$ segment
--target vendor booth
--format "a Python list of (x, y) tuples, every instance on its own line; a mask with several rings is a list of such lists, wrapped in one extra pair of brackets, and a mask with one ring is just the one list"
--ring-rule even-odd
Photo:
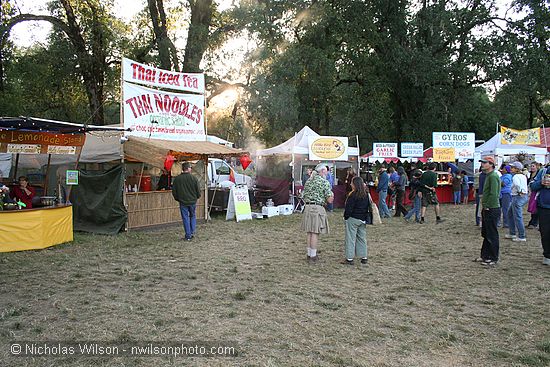
[[(257, 150), (255, 154), (257, 171), (256, 184), (256, 201), (263, 203), (270, 199), (277, 205), (290, 203), (295, 205), (295, 200), (300, 196), (304, 183), (304, 177), (308, 168), (313, 168), (321, 162), (326, 163), (335, 178), (333, 189), (335, 196), (334, 207), (344, 207), (346, 191), (345, 179), (348, 169), (353, 168), (357, 173), (359, 168), (359, 147), (353, 147), (348, 145), (348, 138), (336, 137), (322, 137), (306, 125), (290, 139), (272, 148)], [(320, 155), (312, 156), (312, 146)], [(358, 145), (358, 137), (352, 137), (356, 145)], [(332, 154), (340, 151), (343, 155)], [(329, 147), (335, 150), (329, 153)]]
[[(245, 155), (245, 151), (206, 141), (170, 141), (158, 139), (150, 139), (131, 136), (124, 144), (124, 152), (126, 163), (139, 162), (160, 171), (160, 168), (166, 168), (167, 159), (173, 162), (194, 161), (193, 173), (204, 186), (203, 194), (197, 203), (196, 212), (197, 218), (207, 220), (209, 203), (208, 186), (208, 175), (207, 170), (209, 158), (220, 158)], [(126, 189), (124, 194), (128, 213), (128, 229), (132, 229), (181, 222), (179, 203), (174, 200), (170, 189), (159, 189), (158, 185), (151, 184), (150, 168), (144, 173), (143, 169), (136, 175), (127, 176), (127, 187), (133, 187), (132, 191)], [(170, 173), (175, 176), (181, 172), (181, 165), (170, 164)]]
[(497, 133), (490, 140), (475, 148), (476, 156), (480, 157), (487, 156), (491, 156), (496, 157), (499, 164), (509, 161), (512, 156), (522, 153), (532, 156), (534, 160), (540, 163), (545, 163), (546, 161), (547, 147), (515, 144), (503, 144), (501, 138), (501, 133)]
[[(73, 208), (69, 198), (73, 187), (77, 186), (79, 177), (77, 169), (88, 134), (109, 131), (117, 132), (123, 129), (78, 124), (35, 118), (0, 118), (0, 151), (4, 156), (11, 155), (9, 171), (3, 172), (2, 183), (5, 187), (2, 194), (2, 203), (0, 213), (2, 224), (0, 231), (0, 252), (40, 249), (63, 243), (73, 241)], [(42, 167), (46, 166), (44, 174), (27, 179), (29, 184), (23, 194), (16, 179), (25, 167), (34, 166)], [(57, 176), (50, 171), (53, 164), (60, 162), (69, 163), (63, 175)], [(62, 176), (66, 179), (63, 183), (59, 178)]]

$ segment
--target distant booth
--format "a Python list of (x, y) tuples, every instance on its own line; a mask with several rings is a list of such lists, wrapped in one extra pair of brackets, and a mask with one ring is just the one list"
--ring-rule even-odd
[[(272, 199), (275, 205), (296, 204), (305, 183), (304, 179), (308, 168), (314, 169), (319, 163), (327, 164), (335, 179), (333, 190), (335, 196), (334, 207), (343, 207), (345, 202), (346, 188), (345, 181), (348, 169), (352, 168), (357, 174), (359, 169), (359, 148), (357, 135), (352, 138), (331, 136), (321, 136), (306, 125), (290, 139), (272, 148), (256, 150), (255, 154), (256, 160), (256, 179), (255, 198), (256, 202), (265, 203), (268, 199)], [(355, 146), (349, 146), (350, 139)]]
[[(536, 145), (514, 144), (502, 144), (502, 133), (496, 133), (493, 137), (475, 149), (477, 157), (490, 156), (494, 157), (498, 165), (514, 160), (514, 156), (521, 154), (525, 155), (525, 159), (530, 162), (534, 161), (545, 164), (547, 160), (548, 149), (546, 146), (546, 136), (543, 136), (541, 140), (543, 144)], [(549, 137), (550, 139), (550, 128), (545, 129), (541, 129), (541, 135), (548, 130)]]
[(209, 198), (208, 158), (222, 158), (240, 156), (247, 153), (241, 150), (207, 141), (174, 141), (142, 138), (130, 136), (124, 145), (125, 164), (127, 171), (124, 193), (128, 216), (127, 228), (132, 229), (148, 227), (181, 222), (179, 203), (173, 199), (170, 183), (167, 187), (162, 187), (162, 178), (168, 182), (181, 173), (181, 163), (188, 161), (192, 162), (192, 172), (203, 186), (203, 192), (197, 204), (196, 215), (199, 220), (208, 220), (210, 202)]
[[(86, 125), (36, 118), (0, 118), (0, 175), (3, 186), (9, 188), (9, 193), (5, 190), (1, 193), (0, 222), (0, 252), (41, 249), (73, 240), (73, 229), (77, 227), (82, 200), (88, 196), (88, 192), (83, 191), (81, 185), (84, 179), (79, 170), (80, 166), (103, 155), (103, 159), (112, 152), (104, 146), (94, 153), (86, 149), (86, 143), (112, 134), (119, 136), (122, 129), (118, 127), (110, 127)], [(18, 176), (27, 176), (30, 189), (34, 194), (32, 201), (25, 204), (18, 193)], [(120, 154), (110, 155), (120, 167)], [(109, 202), (113, 205), (114, 199), (110, 198)], [(121, 147), (117, 137), (116, 143)], [(95, 190), (102, 189), (96, 186)]]

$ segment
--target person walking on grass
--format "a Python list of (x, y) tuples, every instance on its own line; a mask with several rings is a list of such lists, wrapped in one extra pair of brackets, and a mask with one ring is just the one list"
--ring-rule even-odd
[(384, 167), (381, 167), (379, 171), (378, 183), (376, 191), (378, 192), (379, 196), (379, 201), (378, 206), (380, 213), (380, 218), (388, 218), (392, 215), (387, 205), (386, 201), (388, 193), (389, 185), (389, 176)]
[(467, 175), (467, 172), (463, 170), (462, 172), (461, 170), (462, 178), (462, 201), (464, 205), (468, 204), (469, 190), (469, 179)]
[(355, 256), (359, 257), (361, 264), (367, 265), (367, 256), (366, 225), (370, 211), (370, 202), (365, 183), (361, 177), (354, 177), (352, 180), (352, 190), (347, 197), (345, 205), (344, 215), (346, 235), (345, 236), (345, 259), (342, 264), (353, 265)]
[(395, 201), (396, 205), (396, 209), (394, 217), (400, 217), (401, 215), (406, 216), (408, 212), (404, 205), (406, 187), (408, 184), (408, 179), (404, 167), (400, 166), (397, 171), (399, 178), (394, 185), (396, 193), (396, 199)]
[(530, 186), (532, 191), (538, 194), (537, 201), (537, 210), (539, 221), (539, 228), (543, 250), (543, 265), (550, 266), (550, 163), (545, 168), (540, 170)]
[(418, 169), (413, 171), (412, 178), (410, 182), (410, 188), (409, 199), (413, 201), (413, 206), (405, 216), (405, 221), (409, 222), (412, 215), (415, 215), (415, 219), (416, 223), (419, 223), (421, 219), (420, 214), (421, 216), (421, 202), (422, 196), (420, 179), (422, 175), (422, 171)]
[(332, 203), (334, 198), (330, 184), (321, 174), (326, 173), (326, 167), (320, 163), (305, 184), (303, 192), (303, 199), (305, 203), (301, 226), (301, 229), (306, 232), (307, 252), (307, 258), (310, 264), (318, 261), (318, 240), (319, 234), (329, 234), (329, 226), (325, 206), (328, 203)]
[(522, 172), (523, 168), (523, 164), (519, 162), (513, 162), (511, 165), (513, 174), (511, 192), (512, 200), (510, 208), (508, 211), (508, 216), (509, 234), (505, 235), (505, 238), (510, 239), (515, 242), (526, 242), (524, 222), (523, 221), (523, 209), (529, 199), (528, 194), (527, 177)]
[(461, 196), (462, 188), (462, 184), (463, 176), (458, 173), (454, 174), (453, 173), (452, 179), (453, 199), (454, 205), (459, 205), (461, 201), (460, 194)]
[(501, 196), (500, 200), (502, 212), (502, 216), (503, 228), (509, 228), (509, 211), (512, 201), (512, 185), (513, 177), (511, 173), (511, 166), (503, 164), (500, 170), (502, 174), (501, 179)]
[(500, 179), (496, 172), (494, 158), (492, 157), (485, 157), (480, 161), (482, 164), (482, 169), (486, 174), (481, 201), (481, 222), (482, 220), (481, 234), (483, 238), (483, 242), (481, 250), (481, 256), (475, 260), (483, 265), (488, 266), (496, 265), (499, 259), (499, 245), (498, 222), (500, 211), (500, 205), (499, 200), (500, 196), (501, 184)]
[(394, 167), (390, 167), (388, 168), (389, 180), (388, 196), (389, 198), (389, 206), (390, 210), (395, 210), (396, 188), (396, 186), (399, 180), (399, 175), (396, 171)]
[(422, 196), (421, 220), (420, 222), (422, 225), (425, 221), (425, 216), (426, 210), (429, 205), (433, 205), (435, 209), (436, 219), (437, 224), (444, 222), (440, 215), (440, 207), (436, 193), (437, 181), (437, 173), (435, 172), (437, 165), (433, 162), (428, 165), (428, 170), (423, 173), (420, 179)]
[(192, 169), (190, 162), (184, 162), (182, 165), (182, 173), (174, 179), (172, 186), (172, 194), (175, 200), (179, 202), (180, 206), (180, 211), (182, 218), (185, 234), (185, 241), (191, 241), (194, 237), (196, 226), (196, 203), (201, 195), (201, 190), (199, 182), (197, 178), (191, 174)]
[[(527, 226), (527, 229), (537, 229), (539, 225), (539, 219), (536, 202), (536, 193), (531, 189), (528, 205), (528, 210), (531, 214), (530, 220)], [(539, 165), (536, 161), (530, 164), (528, 182), (529, 187), (534, 180), (537, 176), (539, 172)]]

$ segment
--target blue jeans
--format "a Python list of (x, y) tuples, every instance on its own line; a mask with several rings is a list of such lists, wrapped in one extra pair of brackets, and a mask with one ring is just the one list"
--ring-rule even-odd
[(413, 208), (406, 214), (405, 219), (410, 219), (414, 213), (417, 222), (420, 221), (421, 215), (421, 198), (420, 198), (417, 193), (414, 198)]
[(185, 238), (190, 239), (194, 235), (196, 226), (196, 216), (195, 212), (196, 208), (196, 204), (188, 205), (184, 205), (180, 203), (180, 210), (183, 222), (185, 233)]
[(454, 204), (460, 204), (461, 200), (461, 191), (454, 191), (453, 194), (454, 200)]
[(512, 197), (512, 202), (509, 211), (508, 210), (509, 215), (508, 219), (509, 227), (509, 235), (516, 235), (516, 230), (519, 238), (525, 238), (525, 229), (523, 219), (523, 208), (527, 203), (529, 199), (527, 195), (516, 195)]
[(387, 190), (383, 190), (379, 192), (379, 203), (378, 203), (380, 215), (382, 218), (391, 216), (391, 213), (388, 207), (386, 202), (387, 196)]
[(501, 204), (503, 225), (504, 229), (509, 227), (509, 223), (508, 212), (512, 201), (512, 197), (510, 193), (504, 193), (503, 195), (502, 193)]

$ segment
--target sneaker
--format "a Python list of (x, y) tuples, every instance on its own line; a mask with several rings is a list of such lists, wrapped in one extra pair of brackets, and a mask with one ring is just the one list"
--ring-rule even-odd
[(309, 257), (308, 261), (310, 264), (314, 264), (317, 263), (318, 259), (318, 256), (311, 256), (313, 257)]
[(491, 267), (489, 266), (493, 266), (497, 265), (497, 262), (492, 260), (485, 260), (481, 262), (481, 265)]
[(192, 238), (185, 238), (185, 241), (192, 241)]
[[(362, 265), (366, 265), (368, 262), (368, 258), (362, 258), (360, 262), (361, 262)], [(550, 260), (549, 258), (548, 260)]]
[(345, 259), (341, 262), (341, 264), (348, 265), (354, 265), (354, 261), (353, 260), (349, 260)]
[(525, 242), (528, 240), (525, 238), (520, 238), (516, 237), (511, 239), (513, 240), (511, 241), (516, 242)]
[(404, 221), (407, 223), (410, 223), (411, 219), (409, 218), (404, 217)]
[(512, 239), (512, 240), (518, 237), (515, 235), (506, 234), (505, 237), (507, 239)]
[(479, 257), (477, 258), (476, 258), (473, 260), (471, 261), (481, 263), (485, 261), (483, 258)]
[(543, 260), (542, 264), (545, 265), (550, 265), (550, 258), (546, 258), (546, 256)]
[(442, 219), (436, 219), (436, 224), (439, 224), (444, 222), (446, 220)]

